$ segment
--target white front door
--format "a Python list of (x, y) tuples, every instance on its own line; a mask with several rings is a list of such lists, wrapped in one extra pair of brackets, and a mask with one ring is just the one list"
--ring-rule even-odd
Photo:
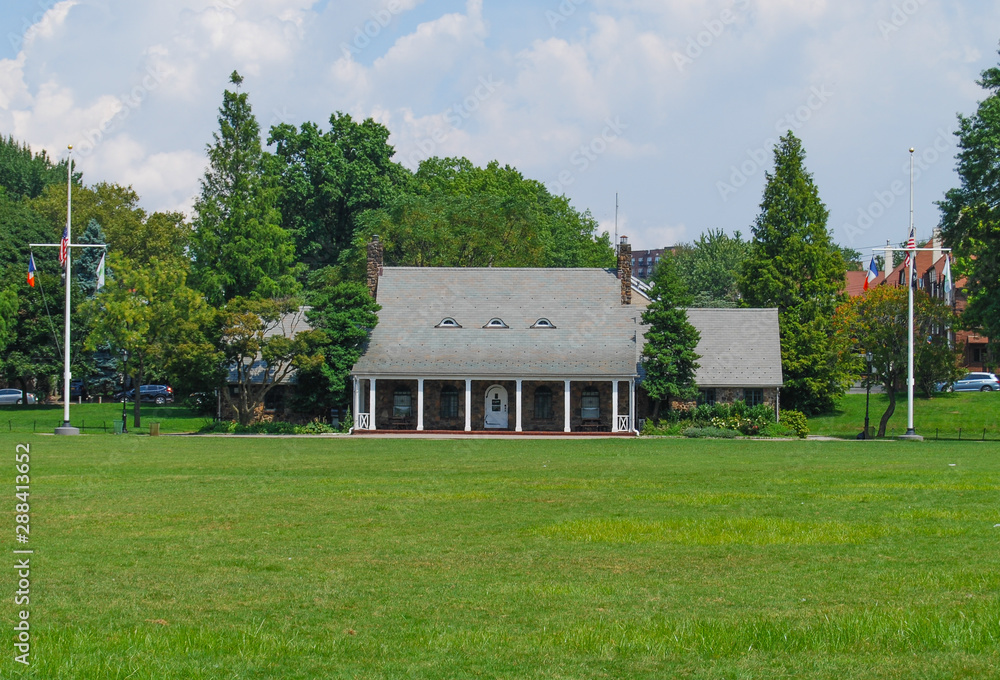
[(486, 391), (485, 404), (485, 429), (508, 429), (508, 395), (506, 390), (503, 386), (497, 385), (493, 385)]

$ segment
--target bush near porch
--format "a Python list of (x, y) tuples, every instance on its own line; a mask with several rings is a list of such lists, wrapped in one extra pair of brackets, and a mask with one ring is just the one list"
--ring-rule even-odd
[[(748, 406), (742, 400), (730, 403), (703, 404), (689, 410), (671, 410), (659, 421), (646, 420), (642, 430), (643, 435), (666, 435), (670, 436), (687, 435), (688, 430), (731, 431), (747, 436), (780, 437), (796, 436), (805, 437), (808, 433), (805, 416), (795, 411), (781, 411), (781, 422), (776, 422), (773, 408), (767, 405)], [(711, 434), (699, 434), (699, 436), (711, 436)]]

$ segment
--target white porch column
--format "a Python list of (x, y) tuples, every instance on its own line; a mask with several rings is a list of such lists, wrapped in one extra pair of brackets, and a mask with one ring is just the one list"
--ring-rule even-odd
[(636, 420), (637, 416), (636, 401), (636, 390), (635, 381), (633, 378), (630, 382), (629, 412), (630, 418), (630, 425), (631, 431), (638, 433), (637, 421)]
[(417, 431), (424, 431), (424, 378), (418, 379), (417, 420)]
[(353, 423), (353, 427), (357, 428), (360, 417), (360, 379), (356, 375), (353, 379), (353, 408), (352, 413)]
[(516, 379), (516, 411), (515, 432), (522, 432), (522, 379)]
[(571, 432), (571, 421), (570, 402), (571, 404), (570, 393), (571, 389), (570, 385), (571, 381), (566, 379), (564, 382), (564, 432)]
[(466, 379), (466, 388), (465, 392), (466, 396), (465, 401), (465, 431), (471, 431), (471, 421), (472, 405), (471, 401), (472, 395), (472, 379)]
[(611, 432), (616, 433), (619, 431), (618, 426), (618, 416), (619, 408), (618, 410), (619, 394), (619, 383), (616, 379), (612, 384), (612, 411), (613, 415)]
[(376, 421), (376, 378), (370, 378), (369, 393), (370, 426), (371, 430), (377, 430)]

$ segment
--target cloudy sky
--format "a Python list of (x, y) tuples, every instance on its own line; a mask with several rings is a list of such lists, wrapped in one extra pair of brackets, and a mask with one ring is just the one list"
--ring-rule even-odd
[(0, 130), (60, 158), (72, 143), (86, 182), (107, 181), (133, 185), (148, 209), (190, 209), (229, 73), (239, 69), (263, 129), (277, 123), (327, 122), (334, 110), (377, 119), (390, 129), (398, 160), (411, 168), (428, 156), (466, 156), (481, 166), (494, 158), (546, 183), (613, 230), (616, 192), (620, 194), (619, 228), (641, 249), (694, 239), (706, 229), (750, 232), (777, 137), (790, 128), (805, 142), (808, 166), (830, 211), (830, 227), (839, 243), (861, 249), (905, 239), (908, 220), (908, 148), (916, 147), (915, 213), (919, 235), (929, 235), (939, 216), (934, 204), (954, 182), (956, 112), (971, 113), (984, 94), (974, 83), (982, 70), (998, 63), (1000, 4), (992, 0), (343, 0), (63, 0), (5, 0), (0, 8)]

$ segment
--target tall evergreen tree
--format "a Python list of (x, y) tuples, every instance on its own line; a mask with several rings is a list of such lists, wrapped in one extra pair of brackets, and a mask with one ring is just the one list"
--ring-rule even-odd
[[(67, 160), (54, 164), (44, 150), (34, 155), (28, 145), (17, 141), (11, 135), (6, 138), (0, 137), (0, 186), (7, 190), (12, 196), (19, 197), (34, 198), (40, 195), (47, 186), (66, 183), (67, 175)], [(81, 173), (74, 173), (74, 183), (79, 183)], [(63, 187), (63, 194), (67, 193)]]
[(230, 80), (236, 87), (237, 92), (225, 91), (218, 119), (221, 130), (213, 135), (215, 143), (208, 146), (209, 167), (201, 183), (201, 194), (195, 205), (196, 215), (191, 243), (193, 257), (192, 278), (211, 304), (219, 305), (236, 297), (257, 298), (283, 297), (297, 293), (294, 241), (288, 231), (281, 226), (281, 216), (277, 206), (278, 191), (273, 159), (262, 151), (259, 125), (252, 111), (247, 94), (238, 92), (243, 79), (234, 70)]
[(983, 329), (995, 349), (1000, 335), (1000, 66), (983, 70), (978, 84), (990, 94), (979, 104), (976, 113), (969, 117), (959, 115), (957, 170), (961, 186), (947, 192), (945, 200), (938, 204), (942, 212), (941, 228), (944, 239), (953, 249), (957, 257), (955, 275), (967, 277), (966, 291), (968, 303), (962, 318), (963, 326)]
[(740, 300), (737, 278), (749, 251), (749, 242), (743, 239), (741, 232), (737, 231), (731, 237), (720, 229), (709, 231), (701, 235), (693, 244), (681, 246), (675, 254), (677, 269), (692, 297), (692, 307), (728, 308), (739, 306)]
[(697, 388), (694, 382), (700, 356), (695, 352), (701, 334), (688, 322), (686, 308), (690, 303), (690, 297), (678, 273), (673, 257), (663, 257), (655, 270), (650, 293), (651, 302), (642, 315), (642, 322), (648, 326), (643, 351), (645, 375), (643, 386), (650, 397), (656, 401), (653, 417), (658, 417), (661, 403), (675, 399), (690, 401), (697, 397)]
[(840, 338), (836, 337), (831, 322), (836, 307), (844, 298), (846, 264), (827, 227), (828, 211), (820, 199), (816, 185), (804, 166), (805, 153), (800, 140), (789, 131), (779, 142), (774, 151), (774, 173), (768, 173), (760, 212), (752, 228), (753, 238), (750, 253), (742, 268), (739, 283), (744, 304), (751, 307), (777, 308), (779, 313), (783, 377), (782, 403), (805, 413), (817, 413), (832, 408), (835, 398), (844, 392), (850, 380), (850, 369), (838, 362)]

